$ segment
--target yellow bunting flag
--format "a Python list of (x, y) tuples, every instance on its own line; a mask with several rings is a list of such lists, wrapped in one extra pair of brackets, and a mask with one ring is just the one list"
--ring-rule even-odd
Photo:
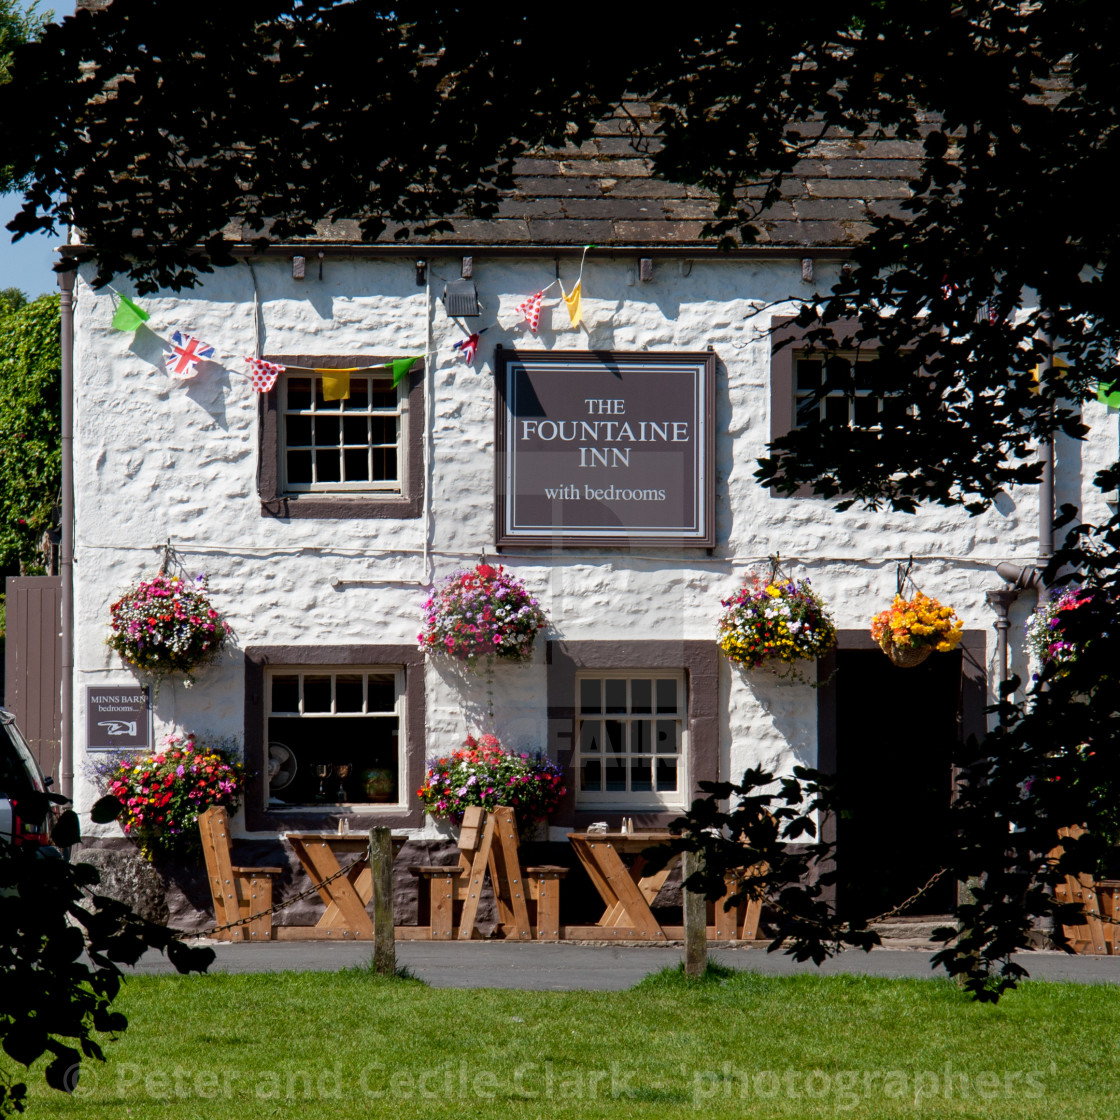
[[(1029, 391), (1035, 394), (1041, 394), (1041, 375), (1044, 367), (1040, 364), (1035, 367), (1032, 372), (1032, 378), (1033, 384)], [(1067, 362), (1059, 356), (1055, 356), (1052, 360), (1052, 369), (1059, 371), (1068, 370), (1069, 366)], [(1064, 378), (1064, 373), (1057, 373), (1058, 378)]]
[(581, 281), (577, 281), (577, 283), (570, 293), (562, 293), (563, 297), (568, 309), (571, 320), (573, 326), (578, 326), (581, 321)]
[(315, 373), (322, 378), (323, 392), (323, 397), (325, 401), (350, 399), (350, 370), (315, 369)]

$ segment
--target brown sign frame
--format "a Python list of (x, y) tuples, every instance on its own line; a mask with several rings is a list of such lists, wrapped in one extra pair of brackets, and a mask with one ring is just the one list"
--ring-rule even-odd
[[(714, 351), (636, 352), (602, 351), (535, 351), (497, 348), (495, 359), (495, 548), (521, 547), (585, 548), (590, 547), (661, 547), (713, 549), (715, 541), (715, 389), (717, 356)], [(605, 533), (601, 526), (563, 525), (550, 532), (517, 527), (516, 495), (510, 483), (516, 472), (516, 459), (509, 424), (514, 418), (510, 404), (513, 371), (526, 365), (538, 368), (597, 365), (632, 368), (695, 365), (696, 378), (693, 397), (694, 439), (697, 443), (693, 501), (695, 526)]]

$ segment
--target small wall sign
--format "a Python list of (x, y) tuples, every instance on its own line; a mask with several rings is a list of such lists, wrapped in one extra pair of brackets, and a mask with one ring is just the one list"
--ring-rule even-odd
[(496, 544), (577, 547), (634, 544), (710, 548), (715, 544), (714, 491), (714, 353), (533, 352), (498, 350), (496, 368)]
[(150, 693), (146, 687), (87, 686), (86, 738), (88, 751), (118, 750), (143, 751), (151, 749)]

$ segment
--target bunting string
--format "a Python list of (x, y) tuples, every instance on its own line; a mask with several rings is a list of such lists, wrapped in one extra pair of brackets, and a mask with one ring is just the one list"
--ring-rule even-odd
[[(395, 388), (417, 363), (438, 354), (438, 349), (424, 352), (360, 367), (327, 369), (268, 362), (257, 356), (244, 358), (248, 371), (226, 367), (231, 374), (248, 379), (253, 390), (262, 393), (270, 392), (282, 372), (295, 371), (314, 374), (322, 379), (324, 400), (348, 399), (350, 392), (350, 375), (383, 369), (392, 371), (392, 383)], [(194, 379), (202, 362), (217, 361), (214, 347), (181, 329), (173, 329), (170, 341), (150, 328), (169, 350), (164, 362), (170, 376), (180, 380)], [(552, 288), (559, 286), (561, 297), (567, 307), (573, 328), (582, 322), (582, 279), (588, 251), (598, 247), (590, 242), (583, 249), (578, 277), (572, 291), (566, 292), (559, 276), (523, 300), (515, 309), (535, 336), (538, 331), (543, 299)], [(151, 320), (150, 313), (111, 285), (106, 285), (117, 299), (111, 324), (113, 329), (128, 333), (137, 331)], [(449, 346), (467, 365), (473, 365), (476, 359), (480, 336), (493, 326), (505, 327), (496, 317), (494, 323), (472, 332), (464, 330), (465, 337)]]

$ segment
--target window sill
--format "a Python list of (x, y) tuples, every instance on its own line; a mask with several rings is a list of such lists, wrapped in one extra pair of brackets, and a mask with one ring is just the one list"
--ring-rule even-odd
[(316, 493), (284, 496), (269, 500), (261, 499), (261, 516), (281, 519), (313, 519), (330, 520), (373, 519), (416, 519), (422, 515), (422, 501), (419, 496), (413, 497), (366, 494), (326, 494)]

